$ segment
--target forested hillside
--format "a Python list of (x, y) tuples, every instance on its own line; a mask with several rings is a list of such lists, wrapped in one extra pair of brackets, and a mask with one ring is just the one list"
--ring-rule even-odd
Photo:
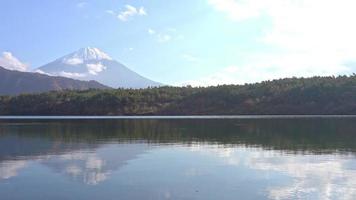
[(0, 115), (7, 115), (211, 115), (266, 114), (356, 114), (356, 75), (351, 76), (301, 78), (291, 78), (244, 85), (226, 85), (204, 88), (182, 87), (165, 87), (133, 90), (129, 89), (73, 91), (50, 92), (39, 94), (0, 97)]

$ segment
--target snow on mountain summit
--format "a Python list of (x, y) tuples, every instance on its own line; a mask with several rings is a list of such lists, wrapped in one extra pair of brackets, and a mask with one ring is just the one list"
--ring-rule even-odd
[(90, 61), (97, 60), (97, 61), (104, 60), (112, 60), (112, 58), (102, 51), (97, 48), (88, 47), (86, 48), (82, 48), (77, 51), (70, 54), (61, 58), (61, 61), (66, 64), (73, 65), (85, 63), (86, 61)]
[(82, 80), (95, 80), (108, 86), (116, 88), (120, 87), (125, 88), (144, 88), (152, 86), (161, 86), (162, 84), (153, 81), (142, 76), (131, 70), (122, 64), (114, 60), (107, 54), (97, 48), (87, 47), (74, 52), (60, 58), (37, 69), (36, 72), (54, 76), (62, 76)]

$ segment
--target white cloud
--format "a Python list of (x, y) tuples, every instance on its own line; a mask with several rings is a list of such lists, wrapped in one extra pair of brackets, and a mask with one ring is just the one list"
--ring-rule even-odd
[(198, 79), (194, 80), (190, 80), (180, 83), (176, 84), (179, 85), (186, 86), (184, 85), (200, 86), (209, 86), (213, 85), (230, 84), (236, 84), (243, 83), (243, 80), (239, 80), (240, 77), (244, 77), (244, 80), (248, 80), (246, 74), (244, 75), (240, 75), (239, 77), (239, 73), (237, 73), (238, 69), (234, 66), (230, 66), (223, 69), (215, 73), (205, 77), (202, 77)]
[(106, 69), (106, 65), (105, 67), (102, 63), (96, 63), (92, 64), (88, 64), (86, 65), (89, 73), (93, 75), (97, 75), (100, 72), (104, 71)]
[[(264, 35), (257, 39), (258, 42), (278, 50), (274, 53), (260, 54), (254, 55), (250, 54), (250, 58), (247, 66), (237, 66), (239, 72), (247, 72), (246, 76), (251, 76), (251, 79), (247, 79), (243, 76), (233, 75), (236, 82), (243, 80), (250, 81), (260, 81), (264, 78), (273, 78), (297, 76), (328, 75), (348, 74), (353, 72), (353, 67), (345, 64), (356, 61), (356, 41), (354, 38), (356, 34), (356, 27), (352, 25), (356, 16), (354, 9), (356, 6), (356, 2), (352, 0), (277, 0), (208, 0), (208, 3), (213, 6), (216, 10), (225, 13), (229, 19), (239, 22), (239, 21), (262, 17), (268, 18), (271, 22), (271, 26), (264, 30)], [(275, 70), (270, 71), (271, 67)], [(256, 77), (252, 76), (250, 74), (256, 75)]]
[(144, 7), (140, 7), (138, 10), (138, 14), (141, 15), (147, 15), (146, 10), (145, 11)]
[(7, 69), (12, 70), (22, 71), (26, 71), (28, 67), (28, 65), (22, 62), (17, 58), (10, 52), (3, 52), (1, 57), (0, 58), (0, 66), (1, 66)]
[(254, 17), (257, 17), (261, 15), (261, 12), (266, 4), (273, 2), (273, 0), (272, 1), (256, 0), (243, 0), (239, 1), (235, 0), (208, 0), (209, 4), (213, 6), (216, 10), (227, 13), (230, 19), (237, 20), (239, 21)]
[(46, 75), (51, 76), (53, 75), (49, 73), (47, 73), (39, 69), (37, 69), (33, 72)]
[(148, 32), (150, 35), (154, 35), (156, 32), (156, 31), (150, 28), (149, 30), (148, 28)]
[(126, 5), (125, 7), (126, 9), (118, 14), (117, 16), (119, 20), (124, 21), (128, 21), (129, 19), (130, 18), (136, 16), (142, 16), (147, 15), (147, 13), (144, 7), (137, 8), (133, 6), (129, 5)]
[(77, 58), (68, 58), (70, 59), (65, 59), (64, 58), (63, 63), (70, 65), (76, 65), (83, 64), (83, 59)]
[(182, 35), (176, 36), (176, 29), (170, 28), (167, 29), (163, 31), (158, 31), (151, 28), (150, 27), (147, 31), (149, 35), (155, 37), (158, 42), (163, 43), (168, 42), (174, 39), (181, 39)]
[(225, 67), (210, 75), (193, 80), (189, 80), (176, 84), (179, 85), (206, 86), (228, 84), (238, 84), (251, 83), (288, 77), (311, 77), (316, 75), (329, 76), (336, 74), (348, 74), (352, 73), (351, 69), (344, 66), (332, 63), (325, 63), (319, 67), (311, 67), (315, 64), (318, 64), (317, 59), (312, 56), (296, 54), (289, 54), (285, 55), (259, 55), (254, 58), (260, 62), (255, 62), (248, 65), (235, 66), (233, 65)]
[(63, 72), (58, 73), (59, 76), (63, 76), (64, 77), (76, 79), (79, 78), (83, 78), (88, 75), (84, 73), (74, 73), (62, 71)]
[(106, 10), (105, 12), (111, 15), (116, 15), (115, 11), (111, 10)]
[(168, 34), (160, 34), (156, 35), (158, 36), (158, 41), (162, 43), (170, 41), (172, 38), (172, 36)]

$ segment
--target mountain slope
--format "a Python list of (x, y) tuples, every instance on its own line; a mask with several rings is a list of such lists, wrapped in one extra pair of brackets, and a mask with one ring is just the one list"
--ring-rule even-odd
[(82, 80), (95, 80), (106, 85), (116, 88), (145, 88), (155, 86), (161, 86), (162, 84), (155, 82), (144, 77), (131, 70), (122, 64), (114, 60), (109, 56), (105, 53), (96, 48), (87, 47), (89, 48), (82, 48), (77, 51), (60, 58), (37, 69), (37, 72), (42, 73), (53, 75), (60, 76)]
[(0, 95), (12, 95), (26, 93), (34, 93), (45, 92), (55, 90), (63, 90), (68, 89), (75, 90), (98, 89), (108, 89), (109, 87), (103, 85), (95, 81), (81, 81), (68, 78), (50, 76), (42, 74), (36, 73), (24, 72), (8, 70), (0, 66)]

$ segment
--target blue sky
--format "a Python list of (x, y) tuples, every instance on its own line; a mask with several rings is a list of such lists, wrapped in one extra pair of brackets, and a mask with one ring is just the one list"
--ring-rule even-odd
[(83, 47), (97, 47), (135, 71), (154, 80), (175, 85), (214, 85), (228, 83), (244, 83), (284, 77), (301, 76), (349, 74), (353, 72), (356, 55), (356, 29), (353, 25), (356, 18), (355, 10), (356, 4), (350, 0), (230, 0), (87, 0), (71, 0), (51, 1), (33, 0), (29, 1), (17, 0), (1, 0), (0, 13), (1, 24), (0, 29), (0, 64), (16, 67), (30, 71), (55, 59)]

